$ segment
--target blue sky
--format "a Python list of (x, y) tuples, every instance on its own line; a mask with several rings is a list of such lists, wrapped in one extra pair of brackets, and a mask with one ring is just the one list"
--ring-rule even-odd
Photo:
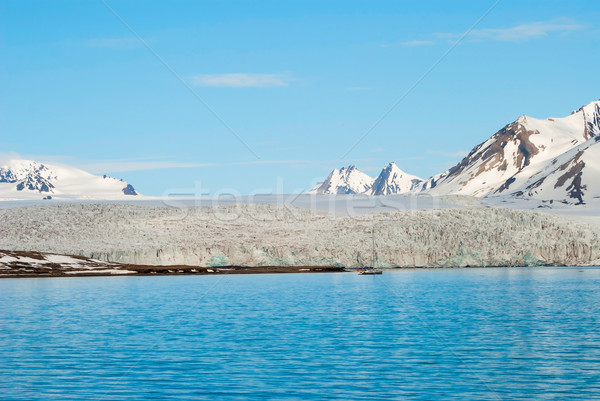
[(597, 67), (600, 63), (600, 5), (594, 1), (373, 1), (173, 1), (0, 1), (0, 154), (74, 165), (98, 174), (108, 174), (130, 181), (141, 193), (152, 195), (194, 191), (252, 193), (276, 190), (280, 186), (286, 193), (306, 189), (335, 167), (353, 164), (374, 177), (388, 161), (395, 161), (403, 170), (426, 178), (457, 163), (466, 152), (523, 113), (536, 117), (562, 116), (600, 97)]

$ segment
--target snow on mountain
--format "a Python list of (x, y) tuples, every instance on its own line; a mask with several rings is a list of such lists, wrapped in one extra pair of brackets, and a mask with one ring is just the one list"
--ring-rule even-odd
[(373, 178), (362, 172), (352, 165), (333, 170), (324, 182), (311, 189), (308, 193), (321, 194), (360, 194), (365, 193), (370, 190), (374, 182)]
[(0, 166), (0, 199), (4, 200), (13, 199), (38, 199), (46, 196), (50, 197), (88, 199), (116, 199), (138, 195), (132, 185), (124, 181), (107, 176), (96, 176), (76, 168), (65, 166), (44, 164), (28, 160), (15, 160), (8, 161), (5, 165)]
[(421, 178), (408, 174), (403, 171), (393, 162), (391, 162), (382, 170), (380, 174), (375, 180), (369, 192), (370, 195), (390, 195), (406, 193), (415, 190), (423, 180)]
[[(559, 179), (561, 175), (556, 172), (551, 174), (553, 164), (561, 166), (566, 163), (564, 170), (582, 161), (587, 166), (593, 166), (593, 154), (598, 152), (595, 148), (584, 151), (585, 160), (570, 158), (566, 153), (591, 140), (600, 136), (600, 100), (583, 107), (564, 118), (537, 119), (527, 116), (523, 116), (494, 134), (491, 138), (474, 148), (459, 164), (443, 173), (433, 177), (418, 186), (418, 190), (440, 195), (455, 194), (478, 196), (509, 194), (514, 193), (550, 199), (554, 196), (560, 196), (554, 200), (573, 199)], [(540, 177), (548, 173), (550, 178), (556, 178), (555, 182), (547, 181), (543, 187), (540, 183), (535, 191), (528, 191), (527, 187), (536, 183), (531, 182), (531, 177)], [(557, 191), (546, 189), (552, 185), (557, 185)], [(587, 174), (582, 172), (584, 176), (594, 176), (593, 172)], [(574, 197), (579, 204), (581, 199)]]
[(600, 198), (600, 135), (568, 151), (546, 164), (544, 168), (535, 174), (515, 192), (516, 195), (532, 197), (537, 199), (560, 200), (571, 203), (585, 204), (585, 199)]
[(596, 101), (598, 102), (593, 102), (572, 113), (573, 114), (581, 113), (583, 115), (585, 127), (585, 134), (586, 138), (596, 137), (600, 135), (600, 101)]

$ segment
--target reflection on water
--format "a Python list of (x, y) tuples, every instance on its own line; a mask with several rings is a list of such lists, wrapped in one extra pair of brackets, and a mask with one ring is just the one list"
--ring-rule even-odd
[(183, 399), (386, 399), (395, 398), (444, 399), (569, 398), (591, 399), (600, 397), (600, 293), (600, 268), (492, 269), (410, 270), (387, 272), (380, 276), (359, 276), (355, 274), (317, 274), (84, 278), (0, 280), (0, 393), (3, 399)]

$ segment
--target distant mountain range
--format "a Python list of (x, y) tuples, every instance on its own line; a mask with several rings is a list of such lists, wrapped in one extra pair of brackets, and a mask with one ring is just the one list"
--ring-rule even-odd
[(0, 167), (0, 199), (29, 199), (50, 198), (54, 196), (81, 199), (115, 199), (138, 195), (133, 186), (125, 181), (107, 176), (96, 176), (79, 169), (73, 167), (44, 164), (28, 160), (11, 160)]
[[(378, 195), (413, 194), (425, 193), (435, 195), (459, 194), (480, 197), (502, 195), (576, 204), (584, 204), (592, 198), (600, 198), (600, 101), (595, 101), (562, 118), (537, 119), (524, 115), (504, 127), (484, 142), (478, 145), (457, 165), (444, 172), (425, 179), (404, 172), (393, 162), (384, 167), (377, 177), (373, 178), (353, 166), (334, 169), (324, 181), (308, 192), (315, 194), (353, 194)], [(11, 160), (0, 168), (0, 200), (19, 199), (34, 199), (53, 197), (76, 199), (114, 199), (127, 198), (138, 195), (133, 186), (127, 182), (107, 176), (95, 176), (79, 169), (27, 160)]]
[(522, 116), (514, 122), (507, 125), (482, 144), (478, 145), (457, 165), (446, 171), (424, 180), (405, 173), (393, 163), (388, 164), (377, 178), (373, 179), (353, 166), (333, 171), (324, 182), (308, 192), (320, 194), (336, 194), (345, 193), (375, 195), (382, 195), (414, 193), (428, 193), (437, 195), (458, 194), (476, 196), (507, 195), (582, 204), (588, 199), (600, 196), (600, 100), (589, 104), (563, 118), (536, 119), (528, 116)]
[(318, 194), (356, 194), (379, 195), (389, 195), (406, 193), (413, 191), (421, 185), (423, 180), (415, 176), (403, 172), (395, 163), (391, 162), (384, 168), (376, 179), (374, 179), (359, 170), (353, 165), (339, 169), (334, 169), (324, 182), (310, 190), (309, 193)]

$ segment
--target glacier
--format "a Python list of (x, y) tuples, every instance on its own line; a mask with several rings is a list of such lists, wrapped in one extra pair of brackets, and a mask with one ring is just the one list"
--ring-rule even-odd
[(494, 207), (465, 207), (397, 211), (348, 216), (344, 216), (285, 205), (263, 204), (238, 204), (222, 206), (190, 207), (145, 206), (129, 204), (113, 204), (82, 203), (31, 206), (0, 209), (0, 249), (44, 252), (85, 257), (108, 262), (155, 265), (221, 266), (226, 265), (253, 266), (343, 266), (352, 268), (373, 264), (371, 234), (375, 229), (376, 265), (383, 267), (423, 267), (581, 265), (597, 264), (600, 259), (600, 226), (591, 219), (577, 219), (570, 216)]

